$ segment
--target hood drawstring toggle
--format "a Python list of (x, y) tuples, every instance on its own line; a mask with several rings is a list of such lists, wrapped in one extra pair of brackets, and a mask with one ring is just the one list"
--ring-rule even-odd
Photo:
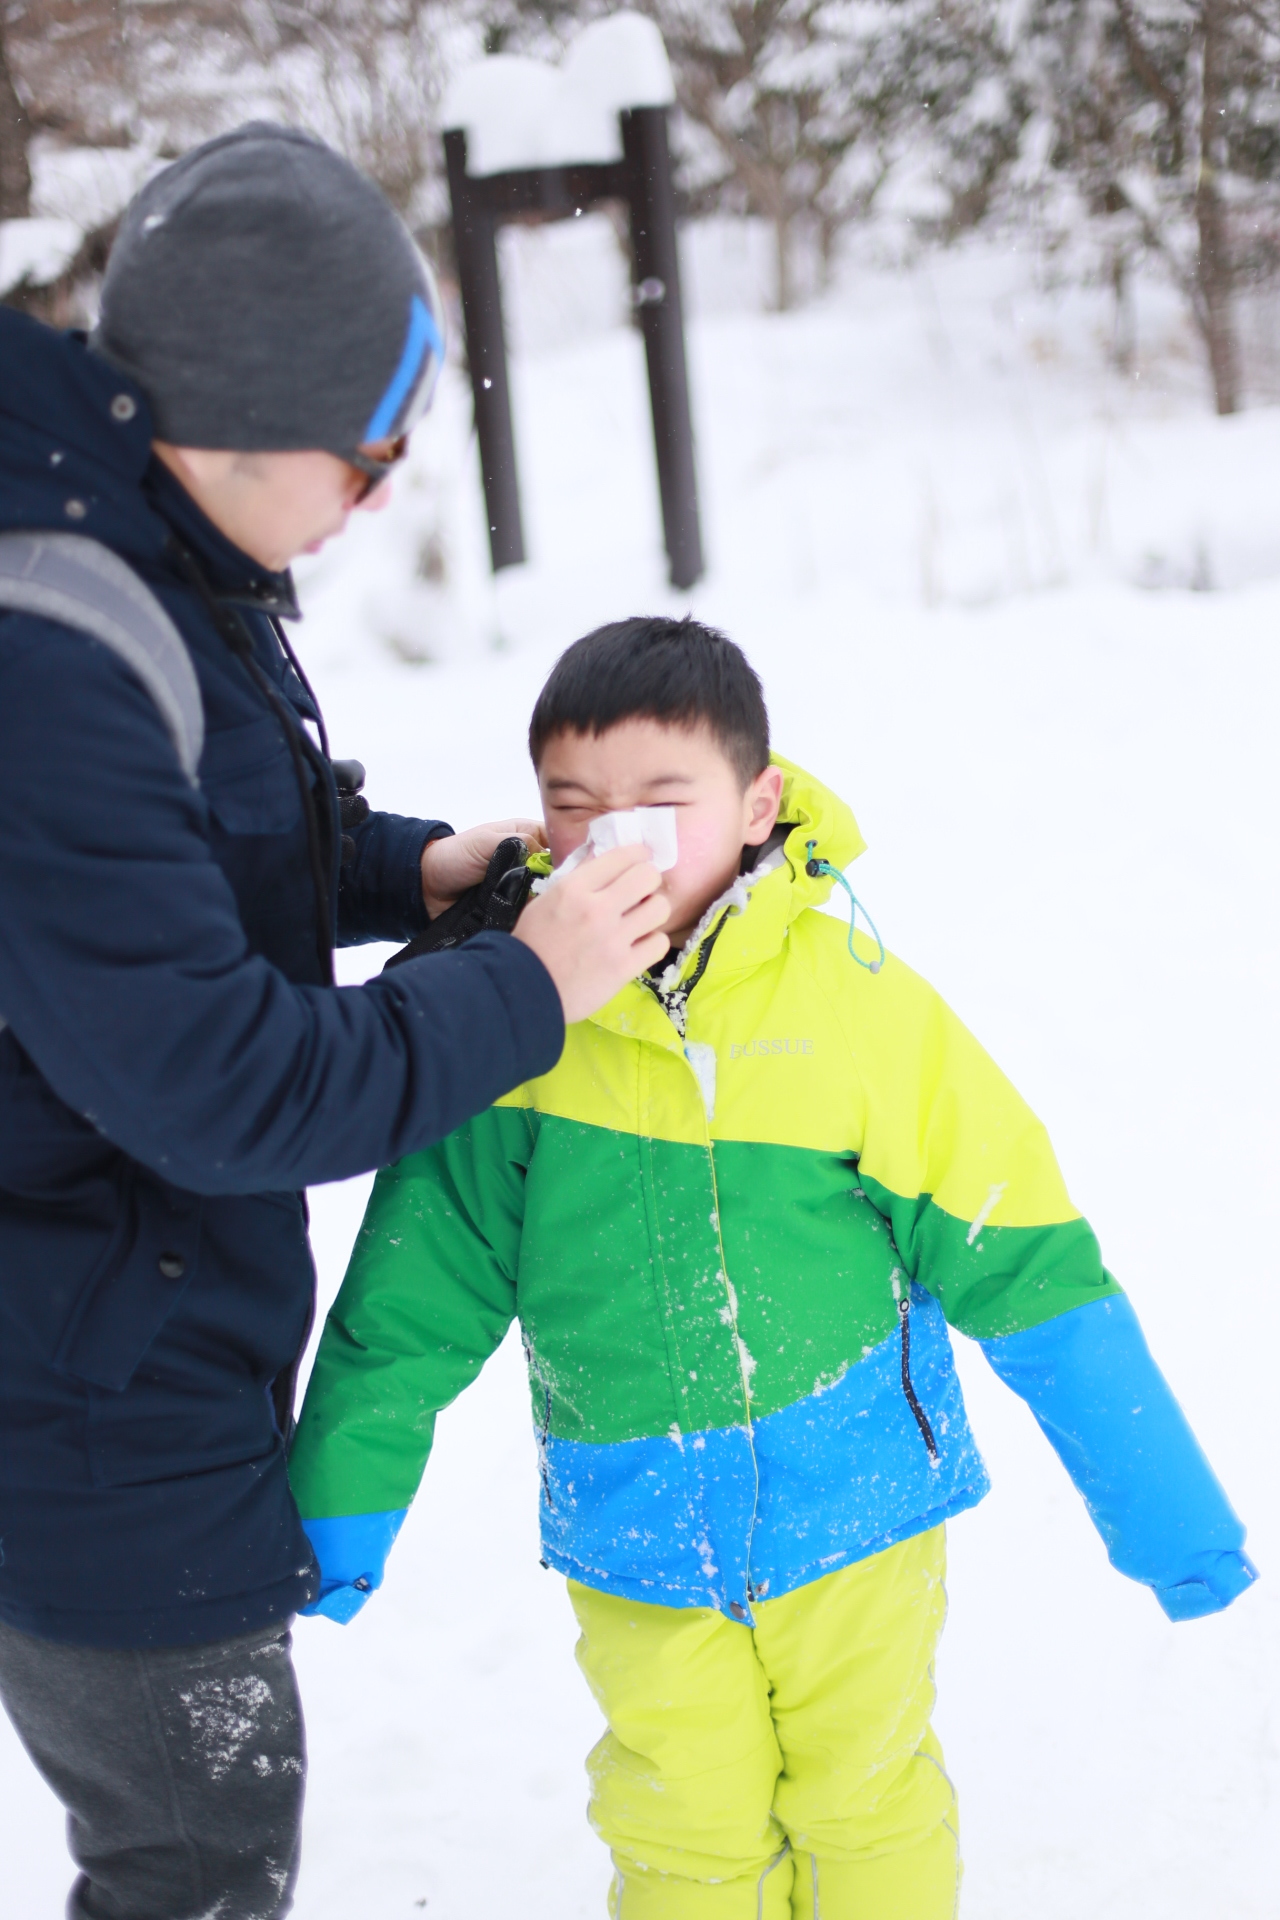
[[(844, 875), (827, 860), (815, 858), (816, 841), (806, 842), (807, 858), (805, 871), (810, 877), (829, 876), (839, 884), (848, 895), (851, 903), (851, 913), (848, 936), (849, 952), (857, 964), (875, 975), (880, 971), (886, 957), (886, 950), (876, 927), (865, 907), (857, 898)], [(862, 959), (855, 949), (853, 938), (857, 915), (860, 910), (878, 948), (878, 957), (873, 963)]]

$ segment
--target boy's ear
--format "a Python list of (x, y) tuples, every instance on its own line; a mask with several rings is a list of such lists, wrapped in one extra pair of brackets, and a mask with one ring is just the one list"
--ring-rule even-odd
[(776, 823), (780, 809), (784, 776), (781, 767), (769, 766), (760, 773), (748, 788), (744, 797), (744, 806), (747, 816), (744, 834), (744, 845), (761, 845), (768, 838)]

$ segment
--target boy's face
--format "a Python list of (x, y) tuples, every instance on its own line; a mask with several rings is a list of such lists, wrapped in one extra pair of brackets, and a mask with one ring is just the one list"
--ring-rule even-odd
[(589, 823), (596, 815), (643, 806), (672, 806), (676, 813), (679, 855), (675, 867), (663, 875), (663, 890), (671, 906), (667, 930), (674, 945), (681, 945), (711, 903), (729, 887), (739, 870), (743, 846), (763, 844), (777, 822), (783, 779), (781, 768), (768, 767), (743, 791), (737, 771), (709, 729), (701, 725), (689, 728), (636, 717), (622, 722), (597, 736), (563, 731), (546, 742), (538, 770), (548, 841), (555, 867), (585, 840)]

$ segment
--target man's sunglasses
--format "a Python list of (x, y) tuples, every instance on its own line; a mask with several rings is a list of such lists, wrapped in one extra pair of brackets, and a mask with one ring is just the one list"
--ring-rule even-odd
[(356, 497), (355, 505), (364, 500), (391, 475), (397, 465), (403, 461), (407, 454), (409, 446), (409, 435), (404, 433), (385, 443), (391, 449), (386, 458), (379, 458), (359, 450), (344, 454), (344, 459), (364, 477), (364, 483)]

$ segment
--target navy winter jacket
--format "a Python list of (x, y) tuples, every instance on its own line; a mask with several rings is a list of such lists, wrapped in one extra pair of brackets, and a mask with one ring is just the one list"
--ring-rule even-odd
[[(186, 783), (159, 712), (130, 670), (96, 640), (31, 615), (0, 611), (0, 1395), (0, 1619), (44, 1638), (113, 1647), (215, 1640), (289, 1615), (316, 1593), (315, 1564), (289, 1494), (276, 1404), (310, 1326), (314, 1285), (302, 1188), (395, 1160), (435, 1140), (559, 1058), (564, 1035), (551, 978), (527, 947), (500, 933), (404, 966), (360, 989), (323, 984), (304, 811), (283, 724), (176, 559), (176, 538), (222, 602), (242, 610), (260, 667), (296, 715), (310, 710), (268, 615), (292, 610), (290, 578), (266, 574), (215, 531), (153, 455), (146, 398), (83, 343), (0, 308), (0, 527), (82, 532), (112, 547), (152, 587), (185, 636), (199, 677), (208, 728), (197, 793)], [(355, 832), (355, 857), (340, 868), (336, 794), (327, 771), (312, 775), (338, 943), (409, 938), (423, 927), (420, 851), (443, 824), (375, 813)]]

